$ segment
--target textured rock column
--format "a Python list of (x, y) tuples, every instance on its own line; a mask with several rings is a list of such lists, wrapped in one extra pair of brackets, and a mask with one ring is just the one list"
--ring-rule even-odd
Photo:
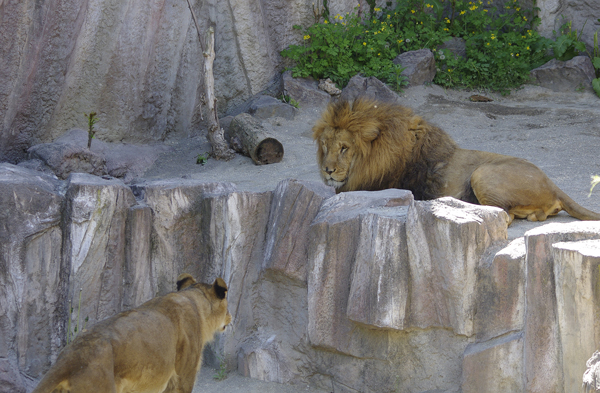
[[(313, 346), (346, 353), (358, 357), (386, 358), (388, 349), (384, 331), (358, 330), (356, 324), (349, 320), (347, 313), (363, 323), (387, 324), (397, 328), (401, 323), (401, 315), (388, 316), (388, 306), (384, 307), (381, 315), (363, 308), (385, 301), (402, 303), (402, 295), (386, 283), (380, 290), (389, 289), (392, 293), (382, 293), (377, 290), (377, 282), (382, 279), (402, 282), (401, 278), (392, 278), (402, 274), (402, 262), (396, 262), (390, 259), (397, 249), (394, 245), (396, 240), (390, 240), (380, 261), (380, 267), (374, 268), (375, 280), (362, 275), (369, 269), (366, 263), (369, 255), (376, 255), (376, 250), (359, 251), (360, 238), (374, 239), (366, 241), (372, 248), (389, 242), (378, 237), (383, 235), (385, 240), (389, 234), (378, 230), (379, 225), (386, 227), (383, 223), (372, 224), (377, 219), (363, 217), (373, 214), (396, 219), (399, 235), (403, 236), (402, 231), (404, 223), (401, 210), (412, 201), (412, 193), (402, 190), (387, 190), (376, 192), (351, 192), (339, 194), (325, 201), (310, 230), (308, 257), (309, 262), (308, 281), (308, 336)], [(349, 305), (350, 295), (353, 302), (359, 305)], [(360, 266), (355, 268), (355, 259)], [(401, 259), (402, 253), (394, 257)], [(402, 304), (398, 304), (399, 310), (403, 308)]]
[(61, 270), (61, 245), (62, 241), (61, 210), (65, 197), (59, 190), (63, 182), (42, 174), (8, 164), (0, 164), (0, 392), (24, 392), (25, 380), (21, 377), (21, 373), (37, 378), (48, 368), (63, 345), (65, 313), (68, 274)]
[(136, 307), (153, 298), (156, 292), (156, 285), (152, 272), (151, 256), (152, 215), (152, 211), (147, 205), (135, 205), (129, 209), (127, 213), (126, 236), (126, 253), (124, 277), (124, 290), (122, 303), (124, 310)]
[(477, 273), (481, 260), (489, 247), (506, 241), (508, 216), (503, 210), (494, 207), (473, 205), (447, 197), (431, 201), (414, 201), (409, 210), (407, 224), (408, 247), (411, 281), (411, 295), (410, 316), (413, 326), (422, 328), (433, 327), (445, 327), (453, 329), (454, 333), (469, 336), (474, 335), (474, 322), (476, 299), (473, 295), (477, 287)]
[(311, 222), (317, 214), (324, 200), (335, 195), (333, 188), (325, 186), (321, 183), (303, 182), (292, 180), (287, 180), (279, 183), (274, 192), (270, 215), (265, 247), (265, 254), (263, 268), (272, 270), (306, 283), (308, 234)]
[[(525, 238), (527, 250), (526, 320), (525, 325), (525, 367), (526, 391), (531, 393), (564, 392), (565, 381), (561, 353), (563, 349), (561, 339), (558, 310), (556, 270), (555, 252), (552, 244), (563, 242), (596, 239), (600, 238), (600, 222), (573, 222), (566, 224), (550, 224), (539, 227), (527, 232)], [(590, 352), (597, 348), (589, 348)]]
[(553, 244), (554, 273), (556, 282), (556, 290), (558, 325), (560, 334), (562, 370), (564, 377), (564, 392), (578, 392), (581, 386), (583, 374), (586, 370), (586, 361), (600, 345), (600, 299), (598, 295), (600, 288), (600, 231), (596, 240), (558, 243)]
[(153, 210), (152, 235), (152, 276), (159, 294), (174, 291), (176, 277), (183, 272), (191, 273), (198, 281), (212, 283), (218, 275), (225, 280), (229, 288), (228, 296), (229, 310), (233, 318), (232, 327), (216, 338), (214, 345), (205, 358), (205, 362), (219, 364), (218, 356), (233, 366), (237, 359), (236, 350), (240, 341), (250, 334), (246, 331), (253, 326), (253, 286), (258, 278), (262, 262), (264, 241), (272, 193), (238, 193), (232, 183), (207, 183), (196, 180), (173, 179), (152, 182), (136, 188), (135, 192)]
[[(120, 180), (107, 180), (87, 174), (75, 173), (68, 178), (67, 201), (65, 211), (65, 233), (63, 245), (63, 256), (66, 266), (70, 269), (69, 290), (69, 298), (73, 307), (71, 328), (78, 324), (81, 331), (85, 318), (89, 317), (89, 325), (120, 312), (122, 305), (125, 257), (126, 221), (129, 208), (136, 203), (134, 196), (130, 189)], [(79, 311), (79, 296), (81, 292), (81, 308)]]

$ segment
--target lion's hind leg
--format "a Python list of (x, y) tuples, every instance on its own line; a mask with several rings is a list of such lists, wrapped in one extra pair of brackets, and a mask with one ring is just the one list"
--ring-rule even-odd
[(471, 186), (476, 197), (480, 204), (499, 207), (505, 210), (509, 215), (509, 226), (514, 218), (526, 218), (530, 221), (545, 221), (548, 216), (557, 214), (562, 208), (562, 204), (554, 191), (554, 186), (544, 173), (534, 165), (526, 161), (507, 156), (506, 159), (499, 162), (487, 163), (478, 167), (471, 176)]

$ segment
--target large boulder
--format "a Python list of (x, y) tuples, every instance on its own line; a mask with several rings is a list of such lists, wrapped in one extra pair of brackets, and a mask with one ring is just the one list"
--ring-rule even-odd
[(573, 92), (579, 89), (591, 89), (591, 83), (595, 76), (595, 71), (589, 56), (577, 56), (572, 59), (567, 61), (561, 61), (554, 59), (530, 72), (531, 83), (559, 92)]
[(408, 87), (420, 85), (432, 82), (436, 74), (436, 68), (434, 54), (428, 49), (420, 49), (420, 50), (404, 52), (396, 57), (392, 62), (403, 67), (402, 76), (407, 77)]

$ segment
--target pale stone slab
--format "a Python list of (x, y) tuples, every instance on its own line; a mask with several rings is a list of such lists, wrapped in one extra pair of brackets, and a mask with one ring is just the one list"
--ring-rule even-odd
[(564, 377), (564, 392), (576, 392), (581, 388), (582, 376), (586, 370), (586, 361), (600, 344), (600, 300), (597, 296), (598, 286), (598, 279), (600, 272), (600, 235), (598, 239), (572, 242), (561, 242), (553, 244), (554, 276), (556, 283), (557, 314), (560, 339), (562, 369)]
[(279, 183), (274, 193), (269, 216), (269, 224), (265, 246), (265, 255), (263, 265), (263, 269), (272, 269), (295, 279), (306, 282), (307, 260), (307, 243), (310, 224), (317, 214), (324, 200), (335, 195), (334, 189), (321, 183), (307, 182), (302, 182), (294, 180), (287, 180)]
[(563, 391), (565, 381), (564, 379), (561, 353), (562, 349), (556, 292), (558, 287), (555, 278), (555, 264), (553, 244), (563, 242), (569, 242), (594, 239), (600, 238), (600, 222), (575, 222), (563, 224), (555, 223), (542, 226), (529, 231), (525, 235), (527, 254), (526, 260), (527, 266), (526, 304), (527, 313), (525, 327), (525, 356), (528, 360), (524, 365), (527, 391), (538, 393), (553, 391), (559, 392)]
[(468, 347), (464, 354), (462, 388), (462, 393), (484, 393), (509, 392), (514, 393), (525, 392), (523, 380), (523, 349), (524, 345), (522, 333), (505, 337), (492, 343), (475, 345)]
[(470, 336), (475, 335), (474, 320), (477, 299), (473, 295), (477, 287), (478, 271), (482, 258), (489, 247), (503, 243), (507, 238), (507, 214), (501, 209), (494, 207), (473, 205), (448, 197), (430, 201), (415, 201), (409, 209), (407, 223), (408, 250), (411, 281), (410, 306), (410, 318), (413, 326), (422, 328), (433, 327), (444, 327), (452, 329), (455, 333)]

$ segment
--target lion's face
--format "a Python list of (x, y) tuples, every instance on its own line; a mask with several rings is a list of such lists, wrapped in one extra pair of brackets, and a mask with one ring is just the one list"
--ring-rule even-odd
[(347, 182), (354, 163), (355, 155), (355, 143), (353, 134), (346, 130), (335, 130), (327, 126), (321, 134), (317, 141), (318, 145), (318, 160), (320, 167), (320, 174), (326, 184), (338, 189), (344, 186)]

